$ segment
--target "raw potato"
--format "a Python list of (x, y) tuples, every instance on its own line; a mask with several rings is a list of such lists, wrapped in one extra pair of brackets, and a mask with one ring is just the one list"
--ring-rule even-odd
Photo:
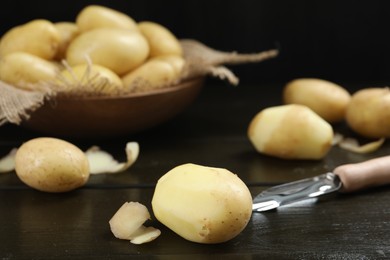
[(81, 10), (76, 19), (76, 23), (80, 29), (81, 32), (83, 32), (98, 28), (120, 28), (129, 30), (138, 30), (136, 22), (132, 18), (125, 14), (121, 12), (102, 6), (94, 5), (90, 5)]
[(357, 133), (365, 137), (372, 138), (386, 138), (390, 137), (390, 90), (387, 88), (365, 88), (367, 89), (362, 89), (353, 94), (351, 101), (347, 109), (346, 120), (350, 128)]
[(22, 25), (14, 27), (5, 33), (2, 37), (0, 43), (0, 57), (3, 57), (8, 54), (14, 52), (26, 52), (37, 56), (47, 60), (53, 59), (57, 52), (60, 44), (61, 38), (60, 34), (52, 22), (46, 20), (40, 19), (38, 20), (34, 20)]
[(173, 68), (175, 72), (175, 77), (178, 78), (181, 74), (185, 65), (185, 60), (182, 56), (176, 55), (161, 55), (163, 56), (158, 56), (153, 58), (153, 60), (159, 60), (164, 61), (170, 64)]
[(151, 59), (146, 62), (136, 69), (127, 74), (122, 78), (123, 84), (125, 88), (134, 92), (148, 91), (160, 88), (165, 87), (172, 84), (177, 80), (179, 75), (175, 67), (169, 62), (163, 60), (157, 59)]
[(20, 146), (15, 156), (15, 170), (18, 177), (27, 185), (38, 190), (48, 192), (65, 192), (73, 190), (82, 186), (86, 183), (89, 177), (89, 164), (84, 152), (74, 145), (64, 140), (53, 138), (43, 137), (30, 140)]
[(332, 145), (333, 131), (331, 125), (306, 106), (293, 104), (271, 107), (267, 108), (259, 112), (251, 121), (248, 130), (248, 137), (258, 152), (269, 155), (285, 159), (320, 159), (326, 156)]
[(117, 74), (106, 68), (102, 66), (94, 64), (91, 65), (87, 64), (80, 64), (82, 65), (77, 65), (64, 70), (61, 73), (61, 79), (70, 90), (81, 87), (83, 91), (96, 93), (113, 94), (123, 89), (123, 85), (122, 81)]
[(74, 39), (68, 47), (66, 58), (68, 63), (73, 66), (86, 63), (87, 57), (91, 60), (93, 64), (97, 64), (106, 67), (121, 76), (134, 69), (144, 63), (149, 54), (149, 46), (147, 40), (138, 32), (123, 29), (109, 28), (99, 28), (83, 33)]
[(61, 38), (61, 40), (56, 54), (54, 58), (57, 60), (60, 60), (65, 59), (67, 49), (71, 41), (78, 36), (80, 32), (78, 27), (75, 23), (71, 22), (56, 22), (58, 23), (54, 23), (54, 25), (57, 29), (60, 34)]
[(14, 52), (5, 56), (0, 59), (0, 80), (22, 89), (31, 90), (36, 90), (38, 84), (44, 82), (55, 82), (57, 76), (59, 72), (57, 65), (52, 62), (43, 59), (37, 56), (32, 55), (28, 53), (20, 52)]
[(302, 78), (300, 79), (296, 79), (290, 82), (285, 86), (283, 94), (284, 104), (298, 104), (305, 105), (310, 108), (327, 121), (331, 123), (339, 122), (344, 120), (347, 107), (351, 98), (349, 92), (342, 87), (334, 83), (325, 80), (313, 78)]
[(150, 56), (153, 57), (164, 55), (176, 55), (181, 56), (183, 53), (181, 46), (178, 40), (175, 35), (163, 26), (157, 23), (148, 21), (138, 23), (138, 27), (142, 33), (147, 39), (149, 43), (150, 47)]
[(182, 237), (190, 241), (209, 244), (214, 243), (221, 243), (229, 240), (237, 236), (247, 225), (252, 213), (252, 197), (247, 187), (238, 176), (225, 169), (204, 166), (193, 164), (185, 164), (176, 167), (168, 172), (158, 180), (153, 197), (152, 202), (153, 211), (155, 216), (159, 221)]
[(151, 218), (148, 209), (143, 205), (137, 202), (125, 202), (121, 207), (114, 215), (110, 220), (109, 223), (111, 230), (115, 237), (121, 239), (130, 240), (131, 243), (136, 244), (140, 244), (152, 241), (156, 238), (161, 234), (160, 230), (156, 229), (153, 227), (147, 227), (143, 226), (144, 222)]

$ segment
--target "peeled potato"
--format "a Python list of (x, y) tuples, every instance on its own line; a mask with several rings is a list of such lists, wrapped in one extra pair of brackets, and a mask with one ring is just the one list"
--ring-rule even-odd
[(122, 81), (117, 74), (106, 68), (102, 66), (94, 64), (91, 65), (87, 64), (81, 64), (69, 68), (71, 69), (66, 69), (61, 72), (61, 80), (69, 87), (69, 91), (75, 87), (85, 87), (81, 90), (90, 91), (96, 93), (100, 92), (101, 93), (109, 94), (114, 93), (122, 89), (123, 85)]
[(57, 76), (59, 71), (58, 66), (54, 63), (28, 53), (20, 52), (14, 52), (4, 56), (0, 60), (0, 80), (22, 89), (31, 90), (35, 90), (37, 86), (35, 85), (44, 82), (55, 82)]
[(14, 27), (5, 33), (0, 40), (0, 57), (3, 57), (8, 54), (14, 52), (26, 52), (48, 60), (53, 59), (57, 52), (60, 44), (61, 38), (60, 34), (52, 22), (46, 20), (40, 19), (38, 20), (34, 20), (22, 25)]
[(152, 202), (153, 211), (155, 216), (159, 221), (182, 237), (190, 241), (209, 244), (225, 242), (237, 236), (246, 226), (250, 219), (252, 211), (252, 197), (247, 187), (238, 176), (225, 169), (209, 167), (192, 164), (185, 164), (174, 168), (160, 178), (157, 183), (153, 197)]
[(367, 89), (362, 89), (353, 94), (346, 113), (346, 120), (350, 128), (362, 136), (370, 138), (380, 138), (384, 137), (386, 138), (390, 137), (390, 90), (387, 88), (365, 88)]
[(83, 32), (94, 29), (99, 28), (119, 28), (131, 30), (138, 30), (136, 22), (129, 16), (121, 12), (111, 9), (107, 7), (96, 5), (89, 5), (81, 10), (76, 18), (76, 22), (81, 32)]
[(127, 74), (122, 77), (124, 87), (130, 90), (135, 92), (148, 91), (170, 85), (177, 79), (179, 75), (177, 72), (175, 67), (169, 62), (163, 60), (157, 59), (151, 59), (146, 62), (136, 69)]
[(15, 170), (18, 177), (27, 185), (38, 190), (48, 192), (64, 192), (73, 190), (82, 186), (86, 183), (89, 177), (89, 164), (84, 152), (74, 145), (64, 140), (53, 138), (42, 137), (29, 140), (21, 146), (19, 148), (15, 156)]
[(348, 91), (342, 87), (332, 82), (320, 79), (312, 78), (302, 78), (300, 79), (296, 79), (290, 82), (285, 86), (283, 94), (284, 102), (286, 104), (298, 104), (305, 105), (310, 108), (327, 121), (331, 123), (339, 122), (344, 120), (347, 107), (351, 97)]
[(123, 75), (144, 63), (148, 56), (149, 52), (149, 45), (145, 38), (140, 33), (130, 30), (111, 28), (98, 28), (81, 34), (72, 41), (68, 48), (66, 58), (68, 63), (73, 66), (73, 65), (84, 64), (87, 58), (91, 59), (92, 63), (106, 67), (119, 75)]
[(153, 57), (164, 55), (177, 55), (181, 56), (183, 52), (180, 43), (176, 37), (173, 33), (163, 26), (157, 23), (148, 21), (138, 23), (138, 27), (142, 34), (145, 36), (149, 43), (150, 47), (150, 56)]
[(78, 27), (75, 23), (71, 22), (57, 22), (59, 23), (54, 23), (54, 25), (57, 29), (60, 34), (61, 38), (61, 39), (58, 50), (54, 58), (58, 60), (64, 59), (66, 56), (66, 52), (68, 47), (70, 43), (75, 37), (79, 35), (80, 32)]
[(331, 125), (306, 106), (293, 104), (271, 107), (267, 108), (259, 112), (251, 121), (248, 130), (248, 137), (258, 152), (269, 155), (285, 159), (321, 159), (326, 155), (332, 146), (333, 132)]

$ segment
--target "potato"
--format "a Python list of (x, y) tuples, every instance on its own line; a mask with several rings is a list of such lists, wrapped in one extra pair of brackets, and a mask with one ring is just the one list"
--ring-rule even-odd
[(56, 54), (54, 58), (58, 60), (66, 59), (65, 58), (67, 49), (71, 41), (78, 36), (80, 32), (78, 27), (75, 23), (71, 22), (56, 22), (58, 23), (54, 23), (54, 25), (57, 29), (60, 34), (61, 38), (61, 40)]
[(299, 79), (296, 79), (288, 83), (285, 87), (283, 93), (284, 104), (298, 104), (305, 105), (310, 108), (327, 121), (331, 123), (339, 122), (344, 120), (347, 107), (351, 97), (348, 91), (336, 84), (325, 80), (313, 78), (303, 78)]
[(21, 145), (15, 155), (15, 171), (20, 180), (29, 186), (38, 190), (46, 192), (65, 192), (73, 190), (82, 186), (86, 183), (89, 177), (89, 164), (84, 152), (74, 145), (61, 139), (45, 137), (40, 137), (28, 141)]
[(123, 76), (122, 79), (124, 87), (134, 92), (148, 91), (168, 86), (175, 82), (179, 75), (176, 70), (176, 68), (169, 62), (163, 60), (157, 59), (151, 59), (146, 62), (138, 68)]
[(57, 52), (61, 41), (61, 37), (60, 34), (52, 22), (47, 20), (39, 19), (38, 20), (34, 20), (22, 25), (14, 27), (5, 33), (1, 39), (0, 44), (0, 57), (3, 57), (8, 54), (14, 52), (26, 52), (48, 60), (53, 59)]
[(386, 138), (390, 137), (390, 90), (387, 88), (366, 88), (358, 91), (352, 95), (352, 98), (348, 106), (346, 114), (346, 121), (350, 128), (357, 133), (365, 137), (372, 138), (380, 138), (384, 137)]
[(64, 70), (61, 73), (62, 79), (61, 77), (62, 82), (66, 83), (70, 91), (76, 87), (84, 87), (83, 90), (89, 92), (111, 94), (117, 92), (123, 88), (123, 84), (121, 79), (115, 73), (108, 69), (102, 66), (94, 64), (90, 65), (86, 64), (80, 64)]
[(81, 34), (72, 41), (68, 48), (66, 58), (70, 65), (86, 64), (86, 57), (89, 57), (93, 63), (106, 67), (119, 75), (123, 75), (144, 63), (149, 54), (149, 46), (147, 40), (140, 33), (133, 31), (123, 29), (103, 28), (95, 29)]
[(81, 32), (83, 32), (98, 28), (120, 28), (129, 30), (138, 30), (136, 22), (129, 16), (123, 13), (103, 6), (95, 5), (89, 5), (81, 10), (76, 19), (76, 23), (80, 29)]
[(0, 80), (22, 89), (31, 90), (36, 90), (38, 84), (44, 82), (55, 82), (57, 76), (59, 72), (58, 66), (54, 63), (33, 55), (27, 53), (21, 52), (14, 52), (5, 56), (0, 59)]
[(173, 33), (163, 26), (157, 23), (149, 21), (144, 21), (139, 23), (138, 22), (138, 27), (142, 34), (145, 36), (149, 43), (150, 47), (150, 56), (153, 57), (164, 55), (177, 55), (181, 56), (183, 53), (180, 43), (176, 37)]
[(152, 59), (157, 60), (159, 60), (167, 62), (172, 65), (173, 68), (177, 77), (179, 77), (181, 74), (185, 65), (185, 60), (182, 56), (174, 55), (163, 55), (161, 56), (157, 56)]
[(182, 237), (190, 241), (209, 244), (225, 242), (237, 236), (246, 226), (250, 219), (252, 211), (252, 197), (247, 187), (238, 176), (225, 169), (204, 166), (193, 164), (184, 164), (174, 168), (161, 177), (157, 183), (152, 200), (152, 206), (155, 217), (162, 223)]
[(285, 159), (321, 159), (326, 155), (332, 146), (333, 132), (332, 126), (309, 108), (303, 105), (291, 104), (272, 107), (267, 108), (259, 112), (251, 121), (248, 128), (248, 137), (258, 152), (269, 155)]

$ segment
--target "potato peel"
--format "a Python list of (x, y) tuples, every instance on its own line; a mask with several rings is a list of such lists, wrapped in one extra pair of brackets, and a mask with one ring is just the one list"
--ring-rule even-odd
[(144, 227), (144, 222), (151, 218), (148, 210), (143, 204), (136, 202), (125, 202), (118, 210), (114, 215), (109, 221), (110, 228), (115, 237), (121, 239), (128, 240), (134, 244), (141, 244), (152, 241), (158, 237), (161, 233), (161, 231), (153, 227)]
[(383, 144), (385, 142), (385, 138), (381, 138), (375, 141), (370, 142), (363, 145), (360, 145), (358, 141), (356, 139), (352, 138), (342, 138), (337, 144), (339, 147), (345, 150), (361, 154), (364, 154), (373, 152), (379, 149)]
[(0, 159), (0, 173), (7, 173), (13, 171), (15, 168), (15, 155), (18, 149), (17, 148), (13, 148), (7, 155)]
[(332, 140), (332, 146), (339, 145), (342, 141), (344, 138), (345, 137), (341, 134), (336, 132), (336, 134), (335, 132)]
[(120, 163), (114, 159), (112, 155), (107, 152), (102, 150), (97, 146), (93, 146), (86, 151), (85, 153), (89, 161), (90, 165), (90, 174), (114, 173), (118, 173), (124, 171), (134, 164), (138, 157), (139, 153), (139, 144), (136, 142), (128, 142), (125, 149), (127, 157), (127, 161)]
[(141, 244), (153, 241), (155, 239), (161, 234), (161, 231), (160, 230), (150, 226), (149, 227), (141, 226), (137, 232), (136, 231), (137, 234), (132, 236), (132, 238), (130, 241), (130, 243), (135, 244)]

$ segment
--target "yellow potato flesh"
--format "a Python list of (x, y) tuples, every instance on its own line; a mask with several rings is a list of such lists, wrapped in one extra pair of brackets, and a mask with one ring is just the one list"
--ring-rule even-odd
[(388, 88), (365, 88), (367, 89), (362, 89), (353, 94), (351, 101), (347, 109), (346, 120), (351, 129), (362, 136), (370, 138), (380, 138), (384, 137), (386, 138), (390, 137), (390, 92)]
[(309, 108), (301, 105), (284, 105), (267, 108), (259, 112), (252, 120), (248, 129), (248, 137), (258, 152), (269, 155), (285, 159), (321, 159), (326, 155), (331, 147), (333, 138), (333, 130), (330, 124), (320, 117)]
[(86, 59), (89, 58), (93, 64), (97, 64), (107, 68), (119, 75), (123, 75), (144, 63), (148, 56), (149, 52), (149, 46), (145, 38), (140, 33), (133, 31), (123, 29), (105, 28), (95, 29), (81, 34), (72, 41), (68, 47), (66, 58), (68, 63), (73, 66), (86, 63)]
[(5, 56), (0, 59), (0, 80), (22, 89), (31, 90), (36, 90), (37, 84), (44, 82), (55, 82), (57, 76), (59, 71), (58, 66), (52, 62), (50, 62), (41, 58), (27, 53), (21, 52), (14, 52)]
[(185, 164), (174, 168), (159, 179), (152, 200), (152, 205), (154, 214), (159, 221), (182, 237), (190, 241), (201, 243), (219, 243), (227, 241), (237, 236), (246, 226), (251, 216), (252, 210), (252, 197), (247, 187), (238, 176), (225, 169), (204, 166), (193, 164)]
[(283, 93), (284, 103), (289, 104), (298, 104), (305, 105), (310, 108), (327, 121), (331, 123), (338, 122), (344, 120), (347, 107), (351, 97), (347, 90), (337, 84), (325, 80), (313, 78), (304, 78), (300, 79), (296, 79), (288, 83), (285, 87)]
[(80, 64), (82, 65), (77, 65), (64, 70), (61, 73), (61, 81), (66, 84), (68, 90), (71, 90), (75, 88), (80, 88), (85, 91), (88, 92), (111, 94), (119, 91), (123, 88), (123, 84), (121, 79), (115, 73), (108, 69), (102, 66), (94, 64), (90, 65), (86, 64)]
[(3, 35), (0, 41), (0, 57), (3, 57), (8, 54), (14, 52), (26, 52), (37, 56), (47, 60), (53, 59), (57, 52), (60, 44), (61, 38), (60, 34), (52, 22), (45, 20), (33, 20), (25, 24), (12, 28)]
[(146, 38), (150, 46), (150, 56), (153, 57), (164, 55), (176, 55), (181, 56), (183, 53), (180, 43), (176, 37), (173, 33), (163, 26), (157, 23), (148, 21), (138, 23), (138, 27), (141, 32)]
[(84, 185), (87, 181), (89, 177), (89, 164), (84, 152), (69, 142), (60, 139), (43, 137), (29, 140), (19, 148), (15, 156), (15, 170), (18, 177), (27, 185), (38, 190), (48, 192), (64, 192), (76, 189)]
[(98, 28), (120, 28), (130, 30), (138, 30), (136, 22), (129, 16), (121, 12), (102, 6), (95, 5), (91, 5), (86, 7), (80, 11), (76, 18), (76, 23), (80, 29), (81, 32), (83, 32)]

